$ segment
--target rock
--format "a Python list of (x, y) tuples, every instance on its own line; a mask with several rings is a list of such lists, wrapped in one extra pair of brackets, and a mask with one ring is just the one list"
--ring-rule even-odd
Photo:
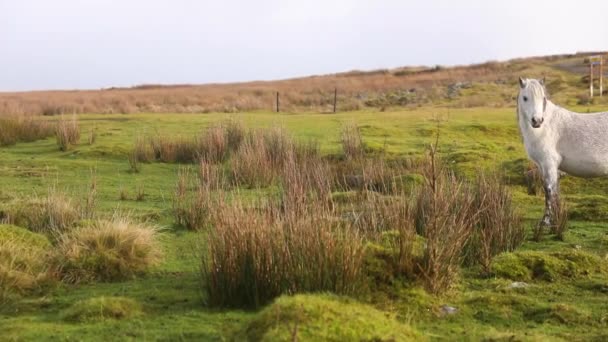
[(513, 289), (526, 288), (530, 285), (524, 282), (516, 281), (518, 282), (514, 282), (509, 285), (508, 288)]
[(442, 305), (444, 306), (441, 306), (441, 313), (444, 315), (452, 315), (457, 313), (458, 311), (458, 309), (454, 307), (446, 305)]

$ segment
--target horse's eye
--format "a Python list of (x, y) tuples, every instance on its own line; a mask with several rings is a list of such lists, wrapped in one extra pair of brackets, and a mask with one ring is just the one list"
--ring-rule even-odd
[(525, 96), (524, 95), (523, 99), (526, 103), (527, 102), (528, 98)]

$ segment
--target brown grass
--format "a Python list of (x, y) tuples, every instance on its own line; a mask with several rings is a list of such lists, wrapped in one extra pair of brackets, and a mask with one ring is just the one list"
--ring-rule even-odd
[(483, 273), (487, 275), (491, 273), (491, 264), (493, 257), (503, 252), (513, 251), (521, 245), (525, 238), (525, 231), (522, 217), (514, 208), (511, 191), (502, 181), (501, 172), (488, 173), (481, 171), (477, 173), (475, 188), (475, 206), (480, 211), (473, 235), (465, 249), (465, 262), (470, 265), (479, 264), (482, 268)]
[(565, 235), (568, 230), (568, 206), (563, 198), (559, 198), (553, 202), (553, 206), (552, 211), (554, 215), (554, 221), (550, 228), (552, 233), (556, 235), (556, 238), (562, 241), (565, 239)]
[(202, 230), (206, 228), (211, 221), (211, 216), (214, 205), (214, 200), (211, 195), (212, 185), (210, 182), (199, 182), (196, 178), (191, 175), (191, 170), (187, 168), (183, 168), (178, 171), (178, 176), (173, 197), (173, 213), (176, 224), (191, 230)]
[(4, 116), (0, 116), (0, 146), (12, 145), (18, 142), (29, 142), (47, 138), (55, 134), (54, 125), (44, 120), (37, 119), (31, 115), (6, 115)]
[(357, 159), (363, 157), (364, 153), (364, 145), (360, 131), (359, 127), (356, 124), (353, 123), (343, 126), (341, 136), (341, 140), (343, 152), (347, 159)]
[(145, 272), (160, 261), (162, 252), (158, 239), (158, 229), (149, 225), (132, 221), (127, 218), (116, 217), (111, 220), (98, 220), (93, 225), (85, 227), (63, 234), (60, 238), (58, 258), (57, 262), (60, 267), (61, 276), (64, 281), (71, 283), (82, 283), (96, 280), (109, 281), (129, 279), (134, 276)]
[(53, 234), (58, 231), (64, 231), (74, 226), (78, 220), (82, 218), (82, 210), (75, 201), (64, 193), (51, 188), (46, 196), (34, 196), (21, 199), (9, 204), (5, 213), (5, 221), (20, 226), (25, 227), (33, 231), (48, 234)]
[(62, 151), (66, 151), (77, 144), (80, 139), (80, 131), (78, 119), (76, 115), (72, 115), (71, 119), (66, 119), (63, 115), (57, 123), (56, 132), (56, 138), (58, 147)]
[(437, 157), (437, 144), (431, 147), (427, 163), (423, 167), (425, 183), (418, 193), (417, 198), (416, 222), (420, 233), (426, 240), (426, 245), (423, 258), (419, 266), (426, 289), (432, 293), (441, 293), (451, 288), (458, 276), (464, 248), (472, 234), (481, 210), (475, 206), (475, 196), (472, 187), (468, 184), (458, 179), (441, 165)]
[(255, 209), (242, 202), (233, 202), (220, 208), (214, 225), (208, 236), (208, 250), (201, 258), (202, 281), (210, 305), (219, 306), (257, 307), (284, 293), (313, 292), (322, 292), (329, 291), (342, 294), (356, 293), (362, 280), (363, 241), (354, 228), (334, 219), (334, 214), (326, 207), (312, 203), (304, 208), (299, 207), (283, 210), (278, 203), (270, 203), (259, 209)]
[[(0, 94), (0, 113), (55, 115), (77, 113), (177, 113), (236, 112), (273, 109), (276, 91), (281, 94), (281, 111), (305, 111), (330, 112), (333, 102), (333, 91), (337, 86), (339, 98), (339, 110), (354, 110), (365, 107), (376, 107), (396, 105), (423, 105), (447, 98), (445, 88), (452, 83), (465, 81), (503, 83), (515, 84), (518, 75), (532, 73), (535, 66), (546, 64), (548, 58), (514, 60), (506, 62), (490, 62), (467, 66), (445, 67), (412, 67), (389, 70), (355, 71), (322, 76), (315, 76), (269, 82), (256, 82), (225, 84), (193, 85), (143, 85), (130, 88), (114, 88), (99, 90), (75, 91), (49, 91)], [(511, 98), (500, 100), (503, 105), (511, 104)], [(581, 61), (583, 56), (575, 56)]]

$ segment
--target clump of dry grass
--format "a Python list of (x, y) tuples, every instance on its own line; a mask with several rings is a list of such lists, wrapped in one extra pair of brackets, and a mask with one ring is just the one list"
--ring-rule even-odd
[(341, 140), (343, 152), (347, 159), (354, 159), (361, 158), (364, 154), (364, 145), (360, 131), (359, 127), (355, 123), (351, 123), (343, 126), (341, 136)]
[(66, 151), (78, 143), (80, 139), (80, 131), (78, 119), (76, 115), (72, 115), (72, 119), (66, 119), (62, 116), (60, 120), (57, 122), (56, 131), (56, 138), (58, 147), (62, 151)]
[(0, 146), (12, 145), (18, 142), (27, 142), (44, 139), (50, 137), (55, 133), (54, 126), (49, 123), (49, 122), (38, 119), (30, 115), (4, 115), (0, 117)]
[(524, 178), (527, 189), (528, 195), (536, 195), (539, 193), (539, 189), (542, 189), (542, 183), (543, 185), (542, 178), (540, 172), (535, 164), (529, 161), (524, 174)]
[(138, 134), (135, 139), (134, 146), (132, 150), (129, 155), (129, 160), (131, 164), (131, 158), (136, 162), (150, 162), (154, 160), (156, 156), (157, 150), (154, 150), (152, 141), (149, 141), (143, 134)]
[(174, 137), (162, 134), (158, 134), (150, 139), (151, 146), (156, 160), (167, 163), (175, 162), (182, 163), (191, 163), (198, 159), (199, 152), (198, 154), (197, 142), (194, 137), (174, 136)]
[(92, 225), (71, 231), (62, 235), (59, 240), (57, 262), (59, 266), (62, 280), (71, 283), (81, 283), (93, 281), (111, 281), (127, 279), (147, 271), (161, 260), (162, 250), (158, 240), (159, 232), (157, 228), (147, 224), (135, 222), (125, 217), (116, 217), (110, 220), (96, 220)]
[(525, 231), (520, 214), (515, 210), (510, 190), (501, 180), (501, 174), (497, 172), (489, 173), (477, 172), (475, 187), (475, 206), (479, 209), (479, 214), (472, 237), (465, 249), (465, 263), (470, 264), (479, 264), (486, 275), (491, 273), (491, 264), (493, 257), (503, 252), (513, 251), (523, 243), (525, 236)]
[(554, 221), (550, 228), (551, 233), (555, 234), (557, 238), (562, 241), (564, 240), (566, 232), (568, 231), (568, 206), (563, 198), (559, 198), (553, 202), (553, 206), (552, 211), (554, 215)]
[(74, 226), (77, 221), (81, 218), (81, 211), (78, 205), (67, 195), (54, 189), (50, 189), (47, 195), (41, 197), (35, 196), (16, 201), (8, 206), (5, 214), (7, 222), (28, 228), (33, 231), (49, 234), (52, 234), (57, 231), (63, 231)]
[(215, 127), (210, 127), (202, 133), (198, 140), (199, 147), (198, 149), (199, 159), (202, 159), (208, 162), (217, 163), (223, 162), (228, 156), (230, 144), (229, 145), (228, 135), (225, 129), (220, 126)]
[(311, 204), (306, 208), (292, 208), (285, 210), (277, 203), (270, 203), (259, 209), (254, 209), (241, 202), (220, 206), (214, 225), (208, 234), (207, 251), (201, 258), (202, 281), (209, 303), (214, 306), (257, 307), (284, 293), (288, 294), (300, 292), (319, 292), (330, 291), (336, 293), (347, 294), (356, 292), (363, 277), (361, 270), (363, 255), (363, 239), (353, 227), (334, 219), (334, 214), (325, 207)]
[[(190, 169), (184, 168), (179, 170), (178, 177), (173, 198), (173, 205), (172, 209), (176, 224), (180, 225), (190, 230), (199, 230), (203, 229), (209, 225), (214, 202), (211, 196), (212, 184), (207, 182), (203, 183), (197, 182), (195, 178), (191, 176)], [(195, 189), (192, 191), (189, 189)]]
[(244, 140), (231, 161), (231, 168), (235, 184), (251, 187), (252, 188), (265, 187), (271, 184), (276, 179), (276, 173), (272, 163), (268, 157), (266, 149), (266, 145), (261, 135), (252, 133)]

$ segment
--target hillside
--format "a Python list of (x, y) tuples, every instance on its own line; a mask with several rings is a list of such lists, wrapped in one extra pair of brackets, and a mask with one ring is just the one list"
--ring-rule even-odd
[[(280, 111), (293, 112), (329, 112), (333, 109), (334, 89), (338, 91), (338, 111), (348, 111), (366, 108), (382, 109), (389, 107), (441, 106), (455, 108), (512, 106), (518, 76), (531, 77), (546, 77), (549, 91), (556, 102), (563, 105), (590, 104), (584, 59), (589, 53), (524, 58), (464, 66), (407, 67), (367, 71), (353, 71), (328, 75), (273, 81), (260, 81), (243, 83), (194, 85), (143, 85), (130, 88), (112, 88), (99, 90), (49, 91), (11, 93), (0, 93), (0, 114), (38, 114), (51, 115), (69, 113), (178, 113), (237, 112), (275, 109), (276, 92), (280, 93)], [(595, 97), (593, 104), (608, 104), (608, 97)]]

